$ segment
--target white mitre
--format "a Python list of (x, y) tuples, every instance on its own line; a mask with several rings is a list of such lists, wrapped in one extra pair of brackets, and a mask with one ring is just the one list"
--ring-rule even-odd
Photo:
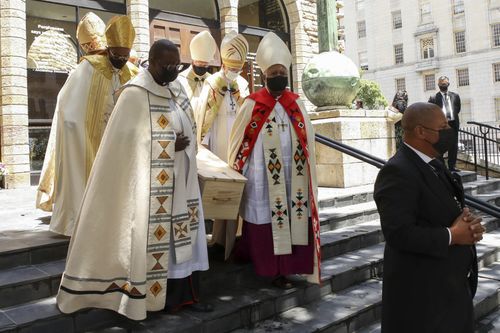
[(217, 47), (214, 39), (210, 33), (206, 30), (199, 33), (191, 40), (190, 45), (191, 60), (196, 61), (210, 62), (214, 59), (214, 55)]
[(231, 31), (230, 33), (226, 34), (221, 44), (221, 56), (223, 64), (230, 67), (235, 68), (242, 68), (246, 60), (248, 49), (248, 43), (244, 36), (235, 32), (236, 31)]
[(263, 38), (259, 44), (256, 54), (256, 61), (258, 65), (262, 70), (264, 72), (273, 65), (278, 64), (283, 65), (288, 70), (292, 62), (292, 57), (290, 52), (287, 46), (282, 39), (272, 32), (268, 32)]

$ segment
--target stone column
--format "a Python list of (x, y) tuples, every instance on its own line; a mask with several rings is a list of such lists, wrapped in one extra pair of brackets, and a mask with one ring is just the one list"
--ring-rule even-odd
[(317, 27), (316, 4), (316, 0), (303, 0), (299, 1), (291, 0), (285, 0), (284, 3), (289, 18), (291, 46), (291, 51), (293, 59), (292, 64), (292, 72), (294, 83), (293, 90), (301, 96), (309, 110), (314, 107), (307, 99), (303, 93), (301, 81), (303, 70), (313, 55), (318, 53), (318, 40)]
[(221, 22), (221, 36), (222, 38), (228, 33), (233, 30), (238, 32), (238, 0), (218, 0), (220, 20)]
[(136, 34), (135, 40), (133, 48), (137, 51), (139, 58), (143, 59), (147, 58), (150, 46), (149, 14), (149, 0), (127, 0), (127, 13), (130, 17), (134, 26)]
[(30, 186), (30, 164), (29, 149), (27, 91), (26, 33), (26, 0), (0, 0), (0, 139), (1, 151), (0, 158), (2, 162), (6, 164), (9, 174), (5, 179), (5, 184), (7, 188)]

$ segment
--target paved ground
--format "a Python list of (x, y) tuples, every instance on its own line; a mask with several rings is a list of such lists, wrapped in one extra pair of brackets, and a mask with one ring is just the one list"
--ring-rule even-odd
[(40, 230), (48, 230), (48, 224), (50, 220), (50, 213), (35, 209), (36, 187), (28, 187), (30, 188), (16, 189), (6, 189), (0, 190), (0, 232), (11, 231)]

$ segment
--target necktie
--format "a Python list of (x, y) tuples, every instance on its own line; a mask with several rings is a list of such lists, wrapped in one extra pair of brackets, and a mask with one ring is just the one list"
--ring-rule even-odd
[(444, 103), (446, 112), (446, 116), (448, 120), (451, 120), (451, 111), (450, 106), (448, 102), (448, 97), (447, 93), (444, 93)]
[(454, 197), (455, 195), (455, 191), (453, 186), (449, 177), (446, 173), (444, 164), (440, 161), (436, 159), (433, 160), (428, 163), (433, 167), (435, 173), (442, 182), (450, 192)]

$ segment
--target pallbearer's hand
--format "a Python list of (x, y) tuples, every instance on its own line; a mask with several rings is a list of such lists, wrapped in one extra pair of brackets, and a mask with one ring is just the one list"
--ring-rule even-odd
[(465, 208), (462, 213), (454, 222), (450, 229), (452, 236), (452, 244), (463, 245), (471, 245), (480, 241), (485, 230), (481, 224), (482, 218), (478, 216), (471, 214), (468, 208)]
[(184, 150), (188, 145), (189, 147), (190, 142), (189, 138), (185, 136), (182, 134), (179, 135), (178, 134), (176, 139), (175, 146), (175, 150), (176, 152)]

